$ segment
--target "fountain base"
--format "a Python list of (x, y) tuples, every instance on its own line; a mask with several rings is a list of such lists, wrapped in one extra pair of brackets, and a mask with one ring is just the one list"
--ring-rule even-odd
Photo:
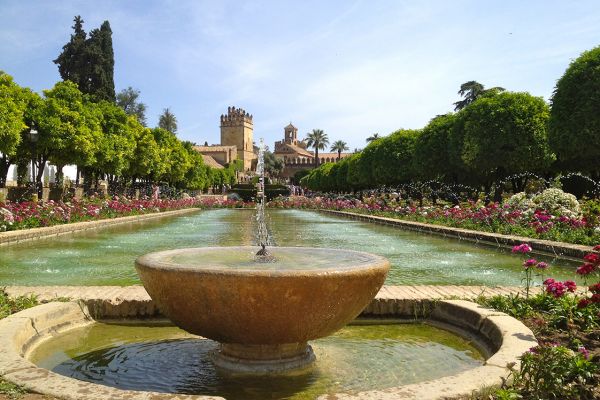
[(301, 372), (311, 367), (315, 360), (315, 356), (311, 347), (306, 343), (294, 343), (270, 345), (252, 345), (242, 344), (222, 343), (219, 350), (213, 353), (213, 362), (215, 366), (230, 373), (257, 375), (296, 372)]

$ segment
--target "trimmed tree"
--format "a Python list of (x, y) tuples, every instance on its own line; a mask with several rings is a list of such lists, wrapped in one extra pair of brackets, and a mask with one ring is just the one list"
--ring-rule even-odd
[[(503, 179), (511, 175), (526, 172), (544, 172), (554, 160), (554, 156), (548, 144), (547, 133), (547, 125), (549, 117), (549, 107), (541, 97), (535, 97), (527, 93), (504, 92), (491, 97), (480, 98), (460, 113), (463, 142), (461, 157), (472, 173), (480, 175), (486, 191), (490, 188), (492, 183)], [(523, 191), (526, 179), (513, 179), (514, 191)], [(498, 201), (502, 188), (498, 188), (495, 196)]]
[(600, 179), (600, 128), (600, 46), (583, 53), (571, 63), (563, 75), (558, 81), (551, 100), (552, 105), (549, 126), (549, 142), (551, 147), (556, 154), (558, 167), (564, 171), (578, 171), (591, 174), (595, 180)]
[(454, 128), (456, 118), (455, 114), (444, 114), (434, 118), (422, 129), (421, 133), (416, 139), (414, 151), (413, 166), (415, 175), (424, 180), (437, 179), (443, 180), (452, 175), (449, 170), (450, 160), (449, 149), (449, 139)]

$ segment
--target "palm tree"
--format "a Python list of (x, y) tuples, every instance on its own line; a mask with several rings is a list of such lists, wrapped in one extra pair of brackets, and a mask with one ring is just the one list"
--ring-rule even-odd
[(341, 140), (338, 140), (333, 143), (331, 147), (331, 151), (337, 151), (338, 154), (337, 161), (340, 161), (342, 151), (345, 151), (350, 149), (347, 145), (347, 143)]
[(374, 134), (366, 139), (366, 142), (369, 143), (374, 141), (380, 138), (379, 134), (377, 133)]
[(177, 120), (174, 114), (170, 112), (169, 108), (164, 108), (163, 113), (159, 116), (159, 120), (158, 127), (168, 131), (174, 134), (177, 132)]
[(313, 131), (307, 134), (307, 146), (315, 148), (315, 155), (316, 165), (318, 168), (319, 164), (318, 150), (324, 150), (327, 144), (329, 144), (329, 140), (327, 136), (322, 129), (313, 129)]

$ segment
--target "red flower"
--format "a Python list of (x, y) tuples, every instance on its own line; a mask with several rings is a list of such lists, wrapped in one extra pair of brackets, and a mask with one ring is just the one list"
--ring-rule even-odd
[(569, 292), (575, 292), (577, 287), (576, 283), (570, 280), (568, 280), (564, 282), (564, 284)]
[(548, 285), (556, 282), (555, 281), (553, 278), (547, 278), (547, 279), (543, 281), (544, 286), (545, 285)]
[(582, 265), (576, 269), (576, 273), (580, 275), (587, 275), (593, 272), (595, 268), (596, 267), (592, 264), (587, 263)]
[(600, 303), (600, 293), (597, 293), (593, 294), (590, 300), (592, 301), (590, 302), (596, 303)]
[(584, 260), (590, 263), (591, 263), (595, 264), (600, 263), (600, 255), (594, 253), (590, 253), (584, 256)]
[(595, 293), (600, 293), (600, 282), (593, 285), (590, 285), (588, 289), (592, 292)]
[(594, 251), (600, 251), (600, 244), (599, 244), (595, 246), (593, 248)]
[(591, 300), (587, 298), (584, 298), (580, 300), (577, 305), (577, 308), (581, 309), (586, 307), (591, 304), (592, 304), (592, 302)]

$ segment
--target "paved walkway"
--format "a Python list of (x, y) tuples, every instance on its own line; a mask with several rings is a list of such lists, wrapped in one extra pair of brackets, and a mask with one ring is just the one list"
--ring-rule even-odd
[[(113, 286), (10, 286), (5, 289), (10, 296), (33, 295), (37, 296), (38, 300), (43, 302), (58, 298), (65, 298), (89, 300), (104, 299), (118, 302), (135, 300), (150, 301), (149, 297), (143, 286), (129, 286), (125, 287)], [(474, 299), (482, 295), (488, 297), (498, 295), (517, 294), (524, 290), (519, 287), (496, 287), (474, 286), (446, 286), (423, 285), (419, 286), (383, 286), (374, 299), (379, 300), (415, 300), (438, 299)]]

